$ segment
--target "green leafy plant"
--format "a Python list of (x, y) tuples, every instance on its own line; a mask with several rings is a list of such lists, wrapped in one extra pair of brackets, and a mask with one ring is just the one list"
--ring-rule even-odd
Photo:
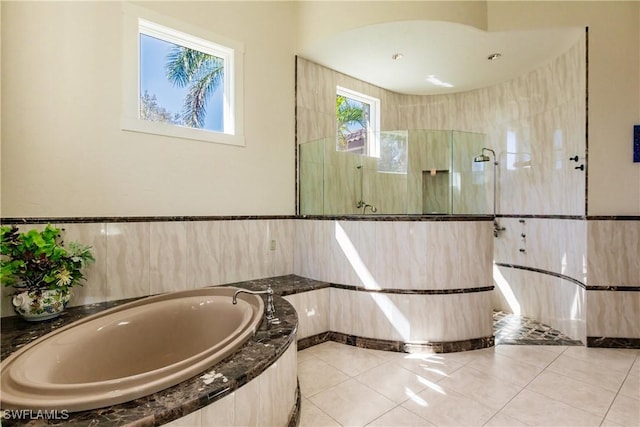
[(95, 261), (90, 247), (71, 241), (66, 249), (61, 238), (61, 229), (48, 225), (41, 231), (34, 229), (21, 233), (16, 226), (8, 226), (0, 227), (0, 281), (3, 285), (16, 287), (16, 293), (24, 291), (33, 291), (56, 290), (67, 292), (74, 286), (81, 285), (80, 281), (84, 279), (82, 271), (87, 264)]

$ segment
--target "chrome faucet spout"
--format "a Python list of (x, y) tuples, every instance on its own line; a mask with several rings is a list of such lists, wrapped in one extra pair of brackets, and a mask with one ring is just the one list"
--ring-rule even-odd
[(241, 293), (246, 293), (255, 295), (267, 294), (267, 300), (265, 310), (267, 320), (269, 324), (279, 324), (280, 320), (275, 316), (275, 308), (273, 298), (274, 293), (269, 283), (267, 290), (261, 291), (254, 291), (243, 289), (239, 289), (234, 292), (232, 299), (232, 304), (237, 304), (237, 296)]

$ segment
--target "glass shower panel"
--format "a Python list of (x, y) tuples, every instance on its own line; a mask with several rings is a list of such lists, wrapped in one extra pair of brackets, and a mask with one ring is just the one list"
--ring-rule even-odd
[(493, 161), (488, 162), (474, 163), (473, 158), (482, 152), (482, 148), (486, 146), (486, 138), (484, 134), (458, 131), (452, 131), (452, 174), (451, 179), (452, 201), (452, 212), (456, 214), (489, 214), (492, 210)]
[(299, 145), (299, 203), (300, 205), (299, 210), (301, 215), (320, 215), (324, 214), (324, 167), (325, 163), (324, 156), (326, 138), (308, 142)]

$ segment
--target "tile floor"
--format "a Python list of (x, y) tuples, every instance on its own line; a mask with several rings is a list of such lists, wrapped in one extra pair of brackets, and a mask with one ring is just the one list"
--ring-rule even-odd
[(298, 352), (298, 374), (302, 396), (301, 427), (360, 426), (523, 426), (527, 425), (552, 426), (640, 426), (640, 350), (604, 349), (555, 345), (499, 345), (493, 348), (459, 353), (439, 354), (407, 354), (364, 349), (331, 342), (326, 342)]

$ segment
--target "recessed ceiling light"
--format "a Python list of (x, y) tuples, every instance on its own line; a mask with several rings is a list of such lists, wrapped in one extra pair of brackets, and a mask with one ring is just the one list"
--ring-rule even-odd
[(401, 53), (394, 53), (391, 57), (391, 59), (395, 61), (398, 60), (402, 59), (405, 56)]
[(493, 61), (499, 59), (502, 55), (499, 53), (492, 53), (494, 54), (490, 54), (487, 58), (488, 60)]

